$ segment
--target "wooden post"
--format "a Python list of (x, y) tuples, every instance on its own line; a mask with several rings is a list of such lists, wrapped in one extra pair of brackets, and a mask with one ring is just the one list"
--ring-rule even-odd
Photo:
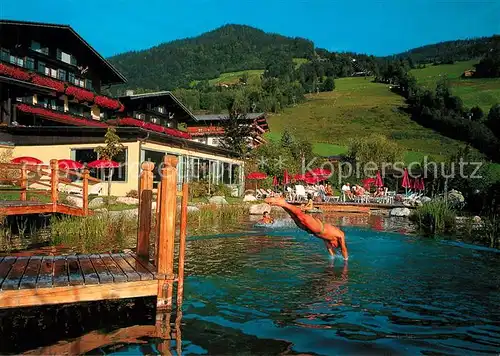
[(188, 183), (183, 183), (182, 188), (182, 194), (181, 217), (180, 225), (179, 244), (178, 274), (177, 279), (177, 307), (181, 306), (183, 301), (183, 292), (184, 272), (185, 252), (185, 248), (187, 229), (187, 218), (188, 212), (187, 208), (188, 202)]
[(82, 207), (84, 216), (88, 216), (89, 208), (88, 209), (89, 197), (88, 191), (89, 175), (89, 171), (86, 167), (83, 172), (83, 176), (82, 195), (83, 205)]
[(153, 175), (152, 171), (154, 167), (154, 163), (150, 162), (143, 162), (141, 166), (142, 170), (139, 185), (139, 215), (137, 243), (137, 248), (136, 250), (137, 256), (141, 257), (149, 261), (149, 244), (151, 228), (151, 219), (152, 213), (151, 209), (152, 203)]
[(50, 179), (51, 177), (51, 199), (53, 206), (53, 211), (55, 212), (57, 208), (58, 194), (58, 160), (56, 159), (52, 159), (51, 161), (50, 159), (51, 174)]
[(155, 236), (156, 234), (155, 241), (155, 250), (154, 261), (155, 265), (156, 265), (158, 258), (158, 250), (159, 230), (159, 226), (160, 216), (159, 216), (161, 201), (161, 193), (160, 195), (161, 189), (161, 181), (160, 181), (157, 186), (157, 200), (156, 205), (155, 220), (156, 218), (155, 227)]
[(20, 198), (22, 201), (26, 201), (27, 199), (27, 185), (28, 187), (27, 180), (27, 174), (26, 165), (24, 164), (22, 164), (21, 170), (20, 183), (20, 187), (21, 191), (20, 194)]
[(164, 159), (164, 166), (161, 171), (162, 181), (160, 194), (161, 194), (160, 202), (159, 221), (158, 255), (157, 258), (158, 284), (157, 310), (163, 310), (172, 311), (172, 302), (174, 275), (173, 273), (174, 261), (174, 244), (176, 225), (177, 177), (177, 157), (166, 155)]

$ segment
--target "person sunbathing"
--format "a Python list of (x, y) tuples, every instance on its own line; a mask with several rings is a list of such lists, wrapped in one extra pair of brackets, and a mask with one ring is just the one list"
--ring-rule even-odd
[(346, 245), (344, 232), (338, 228), (329, 224), (325, 224), (320, 220), (308, 214), (305, 214), (299, 207), (289, 204), (281, 197), (265, 198), (265, 202), (269, 204), (282, 207), (291, 217), (299, 228), (323, 240), (328, 251), (331, 257), (334, 257), (335, 253), (335, 249), (340, 249), (342, 255), (347, 262), (348, 258), (348, 251)]
[(314, 209), (313, 201), (312, 198), (311, 194), (308, 194), (308, 201), (306, 205), (302, 204), (301, 207), (302, 211)]

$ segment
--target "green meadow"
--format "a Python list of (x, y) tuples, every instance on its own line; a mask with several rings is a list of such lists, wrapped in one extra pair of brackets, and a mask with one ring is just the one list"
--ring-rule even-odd
[(474, 79), (468, 78), (460, 78), (463, 72), (470, 69), (474, 69), (473, 65), (477, 63), (477, 60), (470, 60), (447, 65), (436, 65), (438, 66), (429, 65), (425, 68), (421, 69), (415, 69), (410, 72), (417, 79), (418, 83), (426, 87), (433, 89), (440, 80), (444, 79), (448, 80), (452, 89), (452, 93), (458, 96), (462, 99), (465, 106), (470, 108), (477, 105), (487, 112), (493, 104), (500, 103), (500, 78), (478, 78)]
[(400, 144), (405, 153), (405, 161), (421, 160), (424, 155), (431, 155), (436, 158), (440, 158), (459, 148), (463, 143), (443, 136), (430, 129), (424, 128), (410, 119), (408, 115), (402, 110), (405, 105), (402, 97), (390, 91), (388, 85), (372, 82), (372, 78), (352, 77), (335, 79), (336, 89), (332, 92), (326, 92), (307, 95), (307, 101), (293, 107), (285, 109), (282, 113), (269, 115), (269, 123), (271, 131), (268, 137), (272, 139), (277, 139), (286, 128), (295, 136), (314, 142), (314, 152), (319, 155), (325, 156), (342, 154), (346, 152), (350, 138), (366, 136), (375, 133), (386, 135)]

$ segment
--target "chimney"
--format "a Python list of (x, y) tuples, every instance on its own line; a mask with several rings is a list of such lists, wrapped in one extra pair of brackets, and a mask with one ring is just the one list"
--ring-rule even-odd
[(126, 90), (126, 96), (130, 96), (134, 95), (134, 90)]

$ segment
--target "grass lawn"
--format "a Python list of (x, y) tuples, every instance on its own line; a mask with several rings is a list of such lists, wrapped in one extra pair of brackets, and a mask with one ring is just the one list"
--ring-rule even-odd
[(463, 143), (443, 136), (430, 129), (425, 128), (411, 120), (407, 114), (399, 109), (405, 105), (402, 97), (390, 91), (387, 85), (371, 82), (371, 78), (353, 77), (336, 79), (336, 89), (332, 92), (327, 92), (307, 95), (307, 101), (294, 107), (285, 109), (282, 113), (269, 115), (268, 119), (271, 131), (267, 137), (274, 139), (279, 138), (286, 127), (294, 136), (303, 138), (315, 143), (314, 148), (316, 154), (333, 155), (345, 152), (349, 139), (362, 136), (367, 136), (373, 133), (383, 134), (397, 141), (405, 151), (412, 150), (404, 159), (413, 158), (418, 155), (429, 154), (436, 156), (443, 156), (457, 149)]
[(496, 103), (500, 103), (500, 78), (488, 78), (466, 79), (461, 78), (462, 73), (466, 70), (475, 68), (472, 66), (477, 63), (477, 60), (470, 60), (447, 65), (442, 65), (434, 66), (430, 65), (423, 69), (415, 69), (410, 72), (415, 76), (419, 84), (423, 85), (429, 88), (435, 88), (436, 84), (443, 78), (447, 78), (451, 86), (453, 94), (459, 96), (463, 101), (465, 106), (470, 108), (477, 105), (487, 112), (492, 105)]

